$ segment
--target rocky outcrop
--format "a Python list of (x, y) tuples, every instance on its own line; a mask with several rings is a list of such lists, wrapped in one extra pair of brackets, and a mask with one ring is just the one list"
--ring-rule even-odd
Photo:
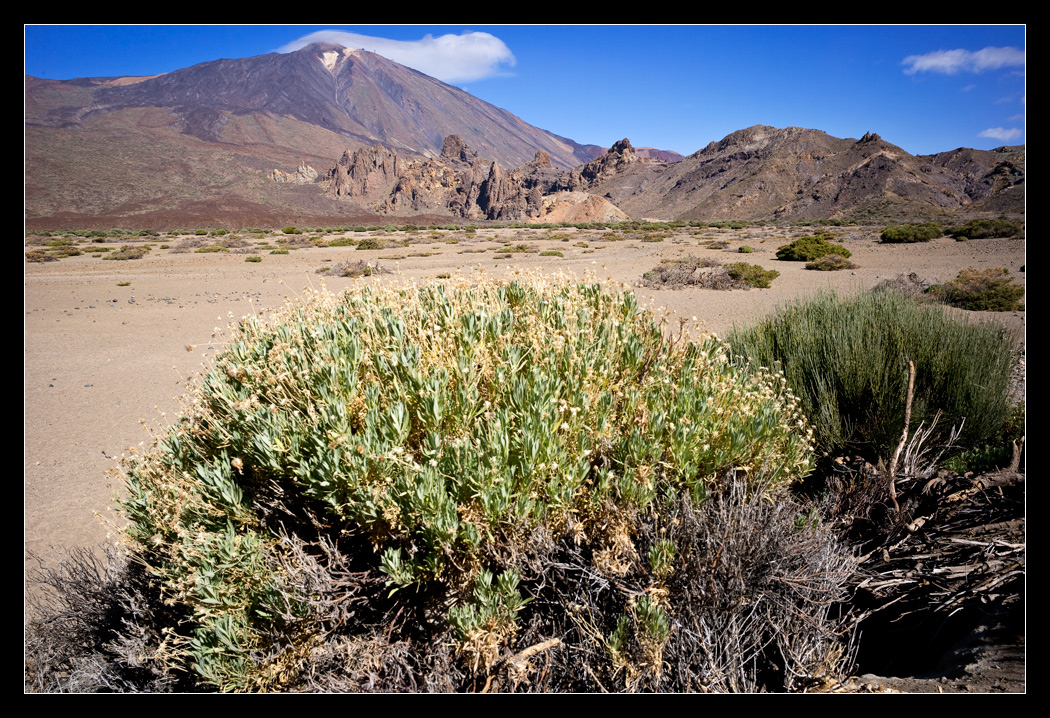
[(271, 180), (278, 183), (295, 184), (311, 184), (318, 180), (319, 174), (314, 168), (304, 162), (301, 161), (295, 173), (289, 173), (279, 169), (272, 170), (269, 176)]
[(440, 157), (421, 160), (409, 160), (378, 144), (352, 153), (347, 149), (338, 163), (322, 180), (325, 193), (334, 198), (352, 199), (371, 211), (384, 214), (446, 213), (459, 218), (513, 221), (535, 219), (552, 213), (585, 217), (592, 211), (603, 217), (617, 215), (618, 210), (606, 200), (594, 198), (595, 202), (585, 203), (581, 197), (564, 198), (552, 203), (544, 198), (555, 192), (567, 193), (566, 185), (584, 186), (595, 177), (610, 174), (620, 164), (629, 163), (632, 152), (629, 142), (618, 143), (616, 155), (602, 163), (584, 166), (574, 174), (559, 171), (546, 151), (538, 149), (532, 160), (517, 168), (508, 170), (497, 161), (484, 160), (458, 136), (450, 135), (444, 139)]
[(626, 172), (633, 166), (643, 161), (637, 155), (629, 140), (626, 138), (614, 144), (606, 154), (576, 168), (563, 176), (557, 187), (561, 191), (585, 191), (601, 183)]
[(335, 197), (358, 198), (370, 198), (389, 190), (397, 181), (402, 171), (402, 161), (397, 153), (379, 144), (350, 153), (345, 151), (336, 166), (327, 173), (323, 180), (326, 193)]

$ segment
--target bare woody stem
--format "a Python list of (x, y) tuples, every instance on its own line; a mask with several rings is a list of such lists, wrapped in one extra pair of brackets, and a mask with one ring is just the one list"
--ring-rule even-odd
[(899, 457), (907, 442), (912, 408), (915, 374), (914, 362), (909, 360), (909, 374), (904, 421), (901, 440), (895, 452), (889, 468), (889, 492), (895, 511), (899, 512), (899, 506), (896, 493), (896, 474)]

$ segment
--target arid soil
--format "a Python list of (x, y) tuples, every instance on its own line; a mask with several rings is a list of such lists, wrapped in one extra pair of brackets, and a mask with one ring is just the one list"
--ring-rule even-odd
[[(635, 288), (643, 302), (681, 318), (695, 318), (716, 335), (765, 315), (778, 305), (827, 289), (849, 294), (910, 271), (933, 283), (951, 280), (961, 269), (1003, 267), (1024, 284), (1025, 241), (1015, 240), (934, 241), (907, 245), (879, 244), (876, 228), (843, 227), (832, 230), (852, 252), (857, 269), (831, 272), (807, 271), (803, 263), (776, 261), (775, 250), (791, 238), (813, 233), (814, 228), (751, 228), (738, 229), (687, 229), (653, 242), (637, 232), (614, 242), (598, 230), (482, 229), (470, 237), (461, 231), (375, 232), (376, 238), (409, 243), (382, 250), (308, 246), (283, 254), (270, 254), (280, 236), (241, 235), (251, 247), (225, 252), (176, 251), (200, 243), (200, 237), (151, 237), (152, 248), (141, 260), (107, 261), (88, 252), (106, 245), (81, 242), (82, 255), (24, 265), (24, 548), (45, 558), (56, 548), (90, 546), (116, 539), (120, 520), (111, 505), (122, 489), (117, 460), (156, 435), (179, 414), (179, 399), (223, 345), (223, 328), (242, 315), (264, 313), (307, 289), (339, 290), (355, 282), (440, 281), (439, 276), (482, 271), (491, 276), (510, 277), (522, 271), (592, 273), (601, 281)], [(731, 262), (745, 261), (781, 272), (770, 289), (730, 290), (641, 288), (641, 275), (665, 261), (689, 255)], [(867, 678), (867, 684), (902, 690), (997, 690), (992, 685), (934, 677), (921, 684)], [(358, 279), (319, 275), (317, 270), (360, 259), (393, 271)], [(971, 315), (972, 319), (1002, 322), (1024, 340), (1025, 312)], [(318, 243), (341, 235), (308, 235)], [(726, 248), (707, 247), (712, 239), (727, 242)], [(502, 247), (531, 250), (496, 255)], [(753, 253), (737, 253), (742, 244), (755, 248)], [(547, 250), (561, 251), (564, 257), (540, 255)], [(350, 232), (345, 236), (358, 240), (368, 235)], [(260, 262), (245, 262), (248, 256), (262, 257)]]

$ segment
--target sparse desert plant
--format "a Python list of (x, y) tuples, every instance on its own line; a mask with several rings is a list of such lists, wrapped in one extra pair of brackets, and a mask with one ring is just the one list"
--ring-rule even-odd
[(811, 235), (799, 238), (778, 248), (776, 255), (777, 259), (785, 261), (801, 261), (810, 262), (830, 254), (838, 254), (848, 259), (851, 255), (850, 251), (841, 245), (831, 243), (827, 235)]
[(955, 238), (965, 237), (971, 239), (991, 238), (998, 237), (1008, 238), (1021, 236), (1024, 227), (1022, 223), (1001, 218), (997, 219), (974, 219), (963, 225), (947, 229), (946, 233)]
[(753, 253), (754, 249), (748, 245), (743, 245), (738, 248), (738, 253)]
[(944, 232), (941, 226), (933, 221), (923, 223), (911, 223), (887, 226), (881, 233), (880, 238), (883, 243), (906, 243), (925, 242), (943, 236)]
[(539, 256), (545, 256), (564, 257), (563, 252), (555, 250), (546, 250), (539, 253)]
[(806, 264), (806, 269), (810, 270), (825, 271), (835, 271), (849, 269), (855, 269), (859, 266), (850, 260), (839, 254), (829, 254)]
[(963, 427), (955, 452), (983, 443), (1001, 427), (1009, 411), (1008, 387), (1015, 360), (1015, 343), (1000, 325), (964, 321), (950, 314), (941, 304), (920, 304), (897, 292), (880, 290), (842, 299), (830, 293), (791, 305), (753, 327), (735, 330), (726, 338), (735, 355), (762, 365), (781, 367), (789, 386), (800, 395), (804, 412), (813, 423), (818, 449), (833, 455), (854, 451), (871, 461), (888, 460), (899, 441), (904, 421), (909, 360), (915, 363), (916, 377), (910, 429), (914, 431), (922, 422), (928, 428), (938, 411), (944, 412), (938, 428)]
[[(842, 629), (830, 615), (850, 563), (829, 534), (799, 533), (792, 522), (798, 511), (783, 490), (811, 468), (806, 422), (777, 377), (736, 366), (713, 337), (698, 343), (672, 340), (630, 292), (610, 293), (597, 284), (541, 279), (504, 283), (473, 278), (453, 284), (404, 288), (361, 285), (341, 296), (313, 291), (264, 320), (251, 315), (239, 321), (185, 414), (155, 445), (126, 463), (129, 547), (160, 598), (150, 605), (165, 615), (163, 657), (147, 663), (214, 689), (237, 690), (356, 684), (360, 664), (375, 666), (371, 685), (450, 690), (503, 674), (499, 658), (544, 644), (556, 669), (532, 677), (553, 690), (623, 688), (748, 690), (760, 687), (767, 646), (777, 645), (780, 689), (837, 663)], [(617, 631), (617, 651), (608, 651), (607, 637)]]
[(251, 256), (247, 256), (244, 261), (251, 263), (257, 263), (262, 262), (262, 256), (253, 255)]
[(381, 238), (373, 237), (366, 237), (357, 242), (356, 250), (381, 250), (387, 248), (387, 242)]
[(767, 270), (759, 265), (750, 264), (742, 262), (728, 264), (725, 268), (727, 272), (732, 279), (743, 282), (752, 287), (759, 288), (769, 288), (773, 280), (781, 274), (775, 270)]
[(1021, 311), (1025, 308), (1021, 301), (1025, 293), (1024, 287), (1016, 283), (1006, 268), (993, 268), (982, 270), (968, 268), (960, 272), (954, 280), (942, 285), (933, 285), (927, 290), (931, 295), (959, 308), (975, 311)]
[(41, 249), (26, 251), (25, 255), (26, 261), (30, 263), (39, 263), (55, 261), (59, 259), (51, 254)]
[(140, 259), (146, 255), (149, 251), (148, 247), (142, 246), (138, 246), (125, 245), (117, 251), (110, 253), (103, 257), (104, 260), (131, 260)]

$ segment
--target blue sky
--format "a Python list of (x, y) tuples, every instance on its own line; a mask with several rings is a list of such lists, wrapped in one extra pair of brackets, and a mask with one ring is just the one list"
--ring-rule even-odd
[[(447, 81), (544, 129), (580, 142), (607, 146), (626, 136), (637, 146), (652, 146), (688, 155), (738, 129), (757, 124), (817, 128), (837, 137), (859, 137), (869, 130), (914, 154), (928, 154), (962, 146), (986, 149), (1025, 142), (1025, 27), (1021, 25), (971, 26), (389, 26), (368, 25), (166, 26), (91, 26), (25, 25), (25, 74), (54, 79), (96, 76), (153, 75), (220, 58), (238, 58), (295, 48), (315, 37), (341, 38)], [(336, 31), (339, 35), (314, 35), (322, 31)]]

